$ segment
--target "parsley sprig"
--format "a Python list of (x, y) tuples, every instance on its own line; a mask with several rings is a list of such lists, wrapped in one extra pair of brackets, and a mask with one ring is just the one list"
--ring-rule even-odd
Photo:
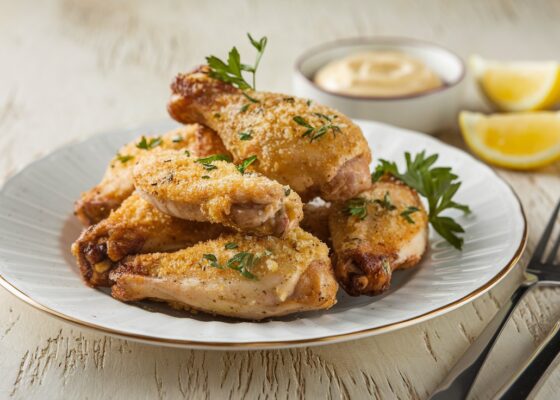
[[(250, 43), (257, 51), (256, 59), (253, 65), (249, 65), (241, 63), (240, 54), (236, 47), (233, 47), (228, 54), (227, 63), (214, 55), (206, 57), (207, 62), (210, 69), (209, 75), (213, 78), (229, 83), (242, 90), (246, 98), (253, 103), (259, 101), (247, 94), (246, 90), (256, 90), (256, 73), (267, 44), (267, 37), (263, 37), (256, 41), (249, 33), (247, 33)], [(249, 72), (252, 76), (252, 85), (244, 77), (242, 72)]]
[(161, 137), (157, 137), (148, 139), (144, 136), (142, 136), (141, 139), (136, 145), (137, 148), (146, 150), (150, 150), (162, 144), (162, 140)]
[(396, 164), (382, 159), (372, 175), (372, 181), (376, 181), (386, 173), (395, 177), (414, 189), (428, 201), (429, 221), (434, 229), (455, 248), (462, 249), (464, 239), (458, 235), (465, 232), (463, 227), (450, 217), (441, 215), (446, 209), (457, 209), (462, 211), (466, 214), (470, 213), (470, 208), (466, 205), (455, 202), (453, 198), (461, 185), (457, 175), (453, 173), (450, 167), (433, 167), (438, 158), (437, 154), (426, 156), (425, 150), (412, 157), (410, 153), (405, 152), (406, 171), (401, 174)]
[(322, 121), (322, 125), (314, 126), (309, 123), (306, 119), (301, 116), (297, 116), (293, 117), (293, 121), (299, 125), (305, 127), (306, 129), (302, 135), (302, 137), (309, 137), (311, 143), (312, 142), (320, 138), (326, 134), (330, 131), (332, 132), (334, 136), (341, 131), (340, 127), (334, 124), (333, 125), (333, 120), (338, 117), (335, 115), (331, 117), (321, 113), (312, 113)]

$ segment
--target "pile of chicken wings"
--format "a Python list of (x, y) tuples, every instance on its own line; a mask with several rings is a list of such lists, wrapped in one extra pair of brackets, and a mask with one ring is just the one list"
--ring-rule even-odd
[[(169, 114), (183, 126), (160, 136), (142, 136), (119, 149), (98, 185), (81, 195), (75, 206), (75, 215), (87, 227), (71, 247), (85, 282), (92, 287), (111, 287), (112, 297), (124, 301), (154, 300), (166, 302), (173, 307), (244, 319), (257, 320), (310, 310), (328, 309), (335, 304), (339, 284), (349, 295), (376, 295), (388, 289), (394, 269), (413, 267), (419, 262), (427, 246), (427, 215), (415, 191), (387, 175), (373, 184), (370, 175), (371, 151), (359, 127), (341, 113), (312, 101), (282, 94), (240, 90), (232, 85), (210, 77), (207, 67), (203, 66), (189, 73), (177, 75), (171, 86), (172, 93), (168, 106)], [(403, 219), (403, 211), (413, 209), (415, 213)]]

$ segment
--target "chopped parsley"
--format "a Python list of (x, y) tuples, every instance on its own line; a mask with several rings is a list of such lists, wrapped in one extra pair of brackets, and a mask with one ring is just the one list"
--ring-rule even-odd
[(239, 136), (240, 140), (245, 141), (247, 141), (253, 139), (253, 135), (252, 137), (253, 131), (251, 130), (243, 132), (239, 132)]
[(420, 211), (420, 209), (414, 206), (410, 206), (408, 207), (399, 214), (409, 223), (412, 224), (416, 223), (415, 222), (411, 217), (410, 215), (416, 212)]
[(309, 137), (311, 143), (312, 142), (320, 138), (326, 134), (331, 131), (335, 137), (336, 133), (340, 133), (341, 131), (340, 127), (332, 123), (333, 119), (336, 119), (337, 116), (335, 115), (331, 117), (321, 113), (312, 113), (322, 121), (322, 125), (318, 126), (314, 126), (309, 123), (306, 119), (301, 116), (297, 116), (293, 117), (293, 121), (306, 129), (301, 137)]
[(162, 140), (161, 137), (157, 137), (148, 139), (144, 136), (142, 136), (141, 139), (136, 145), (137, 148), (146, 150), (150, 150), (162, 144)]
[(117, 160), (124, 164), (125, 163), (135, 158), (131, 155), (122, 155), (119, 153), (117, 153), (116, 156)]
[(229, 250), (234, 249), (235, 249), (239, 246), (235, 243), (233, 242), (229, 242), (225, 244), (224, 248)]
[(246, 169), (253, 163), (257, 160), (257, 156), (255, 155), (253, 155), (243, 160), (241, 164), (236, 166), (236, 167), (240, 173), (244, 174)]
[(210, 171), (218, 168), (214, 165), (212, 163), (216, 161), (222, 161), (231, 162), (231, 158), (227, 155), (223, 154), (216, 154), (206, 157), (197, 159), (195, 162), (202, 164), (202, 166), (208, 171)]

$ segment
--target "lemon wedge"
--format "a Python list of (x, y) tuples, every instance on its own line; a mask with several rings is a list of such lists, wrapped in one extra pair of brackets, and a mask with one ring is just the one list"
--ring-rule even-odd
[(546, 110), (556, 104), (560, 99), (560, 65), (556, 62), (501, 62), (486, 60), (479, 56), (471, 56), (470, 65), (479, 86), (487, 98), (500, 109), (506, 111)]
[(560, 112), (527, 112), (507, 114), (496, 114), (488, 116), (481, 114), (464, 111), (460, 113), (459, 120), (462, 134), (469, 148), (482, 159), (490, 163), (504, 167), (523, 170), (542, 167), (560, 158)]

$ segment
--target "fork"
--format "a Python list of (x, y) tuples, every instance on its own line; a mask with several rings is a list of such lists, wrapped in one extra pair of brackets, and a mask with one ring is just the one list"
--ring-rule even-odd
[[(496, 315), (478, 338), (455, 365), (446, 378), (438, 387), (429, 399), (433, 400), (454, 399), (466, 399), (470, 392), (484, 362), (513, 312), (518, 304), (535, 285), (540, 284), (560, 285), (560, 271), (554, 261), (560, 245), (560, 234), (554, 242), (546, 260), (543, 262), (547, 245), (550, 241), (560, 209), (560, 200), (556, 205), (524, 274), (524, 279), (501, 310)], [(500, 393), (507, 398), (509, 393), (519, 386), (517, 378), (523, 378), (523, 384), (528, 386), (530, 392), (541, 376), (536, 373), (526, 373), (522, 370), (506, 387), (501, 389)], [(550, 334), (542, 347), (556, 345), (560, 340), (554, 333)], [(528, 366), (532, 367), (531, 372), (535, 370), (539, 357), (542, 361), (542, 355), (532, 356)], [(547, 366), (553, 361), (551, 359)]]

